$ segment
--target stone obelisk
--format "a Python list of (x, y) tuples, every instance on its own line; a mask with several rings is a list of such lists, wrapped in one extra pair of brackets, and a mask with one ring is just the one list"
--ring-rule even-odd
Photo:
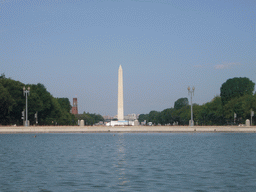
[(124, 120), (124, 116), (123, 101), (123, 71), (121, 65), (119, 66), (118, 75), (118, 121), (122, 121)]

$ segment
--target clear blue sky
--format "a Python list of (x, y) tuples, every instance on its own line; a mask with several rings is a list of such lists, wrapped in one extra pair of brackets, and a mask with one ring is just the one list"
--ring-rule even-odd
[(152, 110), (160, 111), (174, 106), (174, 102), (181, 97), (188, 97), (187, 86), (195, 86), (194, 101), (199, 104), (208, 102), (220, 93), (220, 87), (227, 79), (235, 77), (247, 77), (256, 83), (256, 1), (252, 0), (169, 0), (133, 0), (128, 1), (116, 0), (109, 1), (99, 0), (69, 0), (65, 1), (47, 0), (43, 1), (35, 0), (0, 0), (0, 72), (13, 79), (28, 84), (42, 83), (54, 97), (68, 97), (72, 103), (72, 97), (77, 97), (79, 113), (85, 112), (96, 113), (103, 115), (117, 115), (117, 92), (118, 68), (121, 63), (123, 68), (124, 88), (124, 114), (135, 114), (148, 113)]

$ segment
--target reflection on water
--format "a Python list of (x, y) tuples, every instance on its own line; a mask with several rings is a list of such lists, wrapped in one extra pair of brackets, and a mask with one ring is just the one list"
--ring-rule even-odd
[(38, 134), (36, 138), (30, 134), (0, 135), (0, 191), (254, 191), (256, 187), (256, 134), (228, 133), (164, 134), (114, 134), (104, 134)]
[(117, 144), (118, 151), (117, 162), (117, 168), (119, 177), (118, 178), (118, 185), (121, 186), (125, 185), (128, 181), (129, 182), (127, 178), (126, 177), (126, 167), (127, 167), (125, 159), (126, 155), (124, 139), (125, 141), (125, 139), (123, 134), (118, 134), (117, 137), (118, 137)]

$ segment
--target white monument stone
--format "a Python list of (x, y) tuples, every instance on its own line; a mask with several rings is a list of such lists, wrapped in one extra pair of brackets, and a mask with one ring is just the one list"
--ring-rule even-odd
[(246, 126), (249, 127), (250, 125), (250, 120), (248, 118), (246, 121)]
[(84, 120), (80, 120), (80, 126), (84, 126)]
[(123, 101), (123, 71), (121, 65), (119, 66), (118, 75), (118, 121), (122, 121), (124, 120), (124, 116)]

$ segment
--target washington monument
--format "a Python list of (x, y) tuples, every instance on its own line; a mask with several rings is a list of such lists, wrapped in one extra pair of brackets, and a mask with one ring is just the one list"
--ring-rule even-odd
[(121, 65), (119, 66), (118, 75), (118, 121), (122, 121), (124, 120), (124, 116), (123, 101), (123, 71)]

